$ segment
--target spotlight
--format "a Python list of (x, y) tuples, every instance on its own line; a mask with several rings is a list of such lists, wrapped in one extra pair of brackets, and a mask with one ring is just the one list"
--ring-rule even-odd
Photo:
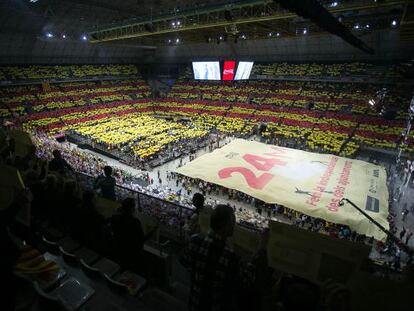
[(48, 38), (52, 38), (53, 36), (53, 34), (49, 32), (47, 33), (46, 34), (47, 39)]

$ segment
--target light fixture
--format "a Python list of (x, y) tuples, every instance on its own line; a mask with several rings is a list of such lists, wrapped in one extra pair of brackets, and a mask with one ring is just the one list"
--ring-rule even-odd
[(370, 27), (370, 25), (368, 24), (366, 24), (365, 28), (369, 29)]
[(181, 23), (182, 22), (178, 21), (176, 23), (179, 27)]
[(31, 3), (35, 3), (39, 0), (32, 0), (28, 1)]
[(360, 28), (359, 24), (355, 24), (357, 25), (354, 25), (354, 29), (359, 29)]
[(334, 2), (330, 4), (330, 7), (334, 7), (338, 6), (338, 2)]
[(176, 38), (176, 43), (179, 43), (180, 41), (180, 39), (178, 38)]
[(88, 41), (86, 40), (88, 39), (86, 35), (82, 35), (81, 39), (84, 41)]
[(174, 28), (176, 24), (177, 23), (173, 22), (171, 24)]
[(277, 31), (276, 36), (279, 37), (280, 35), (279, 31), (278, 33)]
[(46, 33), (46, 37), (51, 38), (53, 37), (53, 34), (51, 32), (47, 32), (49, 33)]
[(375, 105), (375, 103), (374, 99), (370, 99), (369, 102), (370, 105), (373, 106)]
[(64, 34), (62, 34), (62, 38), (65, 39), (66, 39), (66, 35)]
[(306, 28), (304, 29), (303, 30), (303, 34), (306, 35), (307, 33), (308, 32)]
[(243, 34), (241, 37), (242, 39), (246, 39), (246, 35)]
[(172, 40), (170, 39), (168, 39), (168, 43), (171, 44), (172, 42)]
[(269, 32), (268, 35), (270, 38), (272, 36), (272, 32)]
[(397, 21), (395, 20), (394, 19), (391, 23), (392, 26), (396, 26), (397, 25)]
[(223, 40), (223, 36), (220, 36), (219, 39), (222, 40)]

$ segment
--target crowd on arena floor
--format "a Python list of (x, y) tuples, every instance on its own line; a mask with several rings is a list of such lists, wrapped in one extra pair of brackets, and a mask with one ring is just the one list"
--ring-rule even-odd
[[(203, 181), (193, 179), (171, 172), (167, 172), (167, 180), (162, 181), (160, 175), (153, 177), (144, 172), (140, 176), (135, 176), (115, 166), (113, 174), (117, 185), (133, 191), (138, 191), (148, 195), (168, 201), (177, 203), (186, 207), (192, 209), (191, 196), (194, 192), (199, 192), (208, 197), (223, 197), (227, 199), (232, 207), (240, 224), (256, 230), (266, 228), (269, 219), (278, 219), (311, 231), (323, 233), (335, 237), (359, 242), (372, 243), (372, 240), (351, 230), (347, 226), (330, 223), (321, 219), (308, 216), (277, 204), (267, 204), (236, 190), (229, 189)], [(39, 157), (49, 161), (53, 158), (52, 151), (59, 150), (64, 158), (75, 171), (85, 173), (95, 178), (100, 175), (107, 163), (103, 160), (96, 156), (82, 151), (66, 143), (62, 144), (43, 136), (34, 136), (34, 142), (37, 147), (37, 153)], [(186, 209), (180, 210), (174, 205), (164, 204), (158, 200), (154, 205), (154, 201), (149, 196), (146, 203), (144, 198), (141, 207), (146, 214), (156, 217), (162, 223), (178, 229), (184, 226), (193, 212)], [(391, 263), (396, 269), (400, 269), (400, 261), (399, 249), (392, 240), (385, 244), (380, 242), (376, 243), (376, 248), (380, 253), (394, 259), (385, 261), (387, 264)], [(399, 233), (393, 221), (396, 215), (392, 208), (393, 204), (392, 194), (390, 203), (391, 209), (389, 219), (391, 231), (395, 234)], [(215, 199), (206, 199), (206, 205), (214, 206), (221, 202)], [(119, 198), (129, 197), (131, 191), (118, 191)], [(216, 144), (212, 143), (208, 147), (210, 151), (216, 149)], [(237, 202), (242, 202), (244, 206), (251, 206), (255, 209), (238, 206)], [(171, 184), (175, 184), (177, 190), (172, 189)], [(158, 179), (155, 187), (154, 178)]]

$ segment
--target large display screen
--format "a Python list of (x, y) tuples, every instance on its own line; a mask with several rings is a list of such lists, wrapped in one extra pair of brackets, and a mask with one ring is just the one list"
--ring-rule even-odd
[(236, 63), (235, 61), (224, 61), (223, 72), (223, 80), (227, 81), (232, 80), (233, 80), (235, 71), (235, 67)]
[(212, 61), (210, 62), (192, 62), (194, 75), (194, 79), (199, 80), (221, 80), (220, 67), (220, 65), (218, 61)]
[(250, 75), (254, 62), (241, 62), (243, 61), (239, 62), (235, 77), (235, 80), (245, 80), (249, 79)]

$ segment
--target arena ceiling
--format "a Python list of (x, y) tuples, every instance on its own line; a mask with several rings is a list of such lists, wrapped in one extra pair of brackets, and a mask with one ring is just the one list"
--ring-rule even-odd
[[(334, 38), (327, 31), (315, 23), (281, 7), (280, 2), (268, 0), (203, 0), (199, 1), (181, 0), (3, 0), (0, 4), (0, 58), (14, 55), (29, 62), (32, 57), (47, 59), (53, 56), (58, 58), (82, 56), (86, 62), (96, 57), (119, 58), (129, 60), (136, 58), (154, 60), (154, 55), (169, 56), (180, 50), (185, 51), (186, 46), (203, 46), (222, 54), (231, 45), (233, 49), (254, 44), (258, 47), (268, 48), (276, 44), (277, 40), (284, 43), (288, 39), (319, 38), (323, 36)], [(386, 32), (398, 33), (398, 41), (414, 43), (414, 9), (412, 0), (349, 0), (327, 1), (318, 1), (358, 38), (375, 37), (376, 32)]]

